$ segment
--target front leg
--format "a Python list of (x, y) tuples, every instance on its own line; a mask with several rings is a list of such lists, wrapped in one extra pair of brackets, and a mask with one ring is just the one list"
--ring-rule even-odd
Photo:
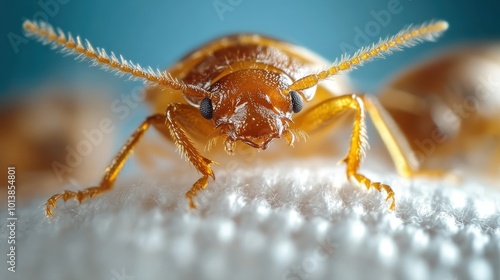
[(336, 117), (347, 110), (354, 110), (355, 115), (353, 129), (350, 142), (350, 147), (347, 155), (343, 160), (346, 164), (346, 174), (348, 179), (353, 181), (368, 188), (374, 188), (380, 191), (385, 190), (387, 194), (386, 200), (391, 199), (390, 209), (395, 210), (395, 203), (394, 192), (388, 185), (377, 182), (373, 182), (365, 176), (359, 173), (360, 165), (365, 155), (365, 151), (368, 147), (365, 120), (365, 109), (363, 100), (359, 95), (352, 94), (331, 98), (311, 108), (296, 118), (295, 123), (297, 127), (307, 132), (315, 131), (325, 125), (325, 123), (335, 123)]
[(166, 136), (170, 136), (184, 157), (192, 163), (194, 167), (204, 175), (195, 183), (189, 192), (185, 195), (188, 198), (190, 207), (194, 209), (193, 199), (198, 191), (205, 188), (208, 183), (208, 177), (215, 177), (209, 165), (215, 162), (201, 156), (184, 132), (179, 123), (181, 122), (185, 123), (185, 119), (194, 120), (198, 129), (206, 133), (210, 132), (211, 127), (205, 120), (201, 121), (193, 118), (197, 110), (189, 105), (183, 104), (171, 104), (167, 109), (166, 115), (160, 114), (156, 114), (148, 117), (136, 130), (129, 138), (125, 144), (120, 150), (111, 163), (106, 169), (100, 184), (80, 191), (71, 191), (67, 190), (61, 193), (54, 195), (47, 200), (45, 211), (46, 216), (52, 216), (58, 200), (62, 199), (66, 201), (73, 198), (81, 203), (88, 198), (96, 196), (108, 191), (112, 188), (116, 179), (132, 150), (142, 137), (148, 128), (152, 125), (162, 134)]
[(192, 106), (185, 104), (174, 103), (174, 104), (169, 105), (166, 111), (166, 117), (165, 124), (167, 125), (170, 135), (182, 156), (192, 164), (202, 175), (202, 177), (194, 183), (190, 190), (186, 194), (186, 198), (188, 199), (190, 208), (196, 208), (193, 200), (199, 191), (206, 188), (210, 176), (215, 180), (215, 176), (210, 166), (210, 164), (216, 163), (202, 156), (201, 155), (187, 136), (184, 130), (181, 126), (180, 122), (183, 118), (183, 116), (189, 116), (193, 110)]
[(106, 169), (103, 177), (99, 186), (92, 187), (79, 191), (71, 191), (67, 190), (62, 193), (56, 194), (49, 198), (46, 203), (45, 212), (46, 216), (53, 216), (53, 211), (57, 206), (57, 201), (62, 198), (65, 201), (72, 198), (81, 203), (89, 197), (93, 197), (101, 194), (111, 189), (120, 171), (125, 163), (133, 148), (142, 137), (151, 124), (163, 124), (165, 121), (165, 115), (156, 114), (148, 117), (135, 131), (129, 138), (110, 164)]

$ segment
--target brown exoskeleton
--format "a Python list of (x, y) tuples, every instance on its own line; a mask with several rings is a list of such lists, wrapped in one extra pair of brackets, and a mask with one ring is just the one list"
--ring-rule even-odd
[(419, 164), (419, 168), (454, 170), (475, 174), (488, 175), (497, 180), (500, 173), (500, 71), (500, 44), (483, 42), (472, 45), (456, 47), (418, 64), (400, 74), (385, 86), (380, 89), (379, 100), (399, 126), (411, 145), (415, 161)]
[[(186, 194), (190, 207), (195, 208), (194, 199), (198, 192), (207, 186), (209, 178), (216, 179), (210, 165), (215, 162), (199, 154), (186, 132), (196, 130), (197, 134), (223, 136), (225, 150), (230, 154), (234, 153), (235, 142), (240, 141), (258, 149), (266, 149), (271, 141), (278, 138), (285, 138), (291, 146), (296, 137), (304, 133), (311, 133), (337, 121), (340, 114), (346, 111), (354, 111), (354, 122), (349, 151), (343, 160), (346, 164), (346, 174), (349, 179), (365, 187), (387, 192), (386, 200), (391, 200), (390, 209), (395, 209), (394, 192), (388, 185), (372, 181), (358, 172), (367, 144), (365, 128), (365, 111), (371, 116), (389, 151), (399, 172), (404, 175), (412, 175), (420, 171), (412, 169), (409, 163), (407, 144), (394, 124), (375, 101), (362, 94), (339, 95), (318, 83), (337, 74), (351, 70), (365, 62), (426, 40), (433, 40), (448, 28), (448, 24), (442, 20), (404, 29), (394, 36), (369, 47), (363, 48), (351, 56), (345, 56), (325, 70), (312, 74), (307, 74), (311, 69), (323, 66), (316, 56), (305, 50), (277, 40), (254, 34), (232, 35), (213, 41), (184, 58), (168, 72), (147, 69), (122, 58), (118, 59), (114, 54), (108, 55), (104, 49), (94, 48), (87, 40), (83, 45), (79, 37), (67, 36), (60, 30), (55, 31), (49, 24), (26, 21), (24, 27), (28, 34), (65, 51), (86, 57), (96, 64), (139, 78), (166, 89), (162, 94), (180, 97), (166, 107), (165, 113), (150, 115), (135, 131), (108, 167), (100, 184), (82, 191), (66, 191), (49, 198), (46, 205), (46, 215), (50, 217), (58, 199), (74, 198), (80, 202), (111, 189), (118, 174), (135, 145), (151, 125), (174, 142), (180, 152), (202, 175)], [(303, 100), (310, 101), (315, 95), (325, 97), (313, 107), (303, 110)]]

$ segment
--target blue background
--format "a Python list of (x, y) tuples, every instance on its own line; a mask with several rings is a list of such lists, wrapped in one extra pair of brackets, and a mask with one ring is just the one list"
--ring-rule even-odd
[[(59, 83), (100, 85), (105, 84), (116, 88), (125, 94), (137, 85), (91, 67), (86, 63), (77, 63), (71, 58), (62, 56), (32, 40), (18, 44), (17, 54), (9, 39), (8, 33), (23, 36), (21, 26), (23, 19), (32, 19), (34, 15), (39, 19), (45, 15), (53, 25), (89, 39), (94, 45), (123, 54), (127, 58), (145, 65), (161, 68), (166, 68), (187, 52), (207, 41), (221, 35), (236, 32), (260, 32), (304, 46), (331, 60), (342, 55), (341, 43), (353, 45), (357, 27), (363, 31), (369, 23), (375, 20), (371, 13), (387, 9), (388, 3), (395, 1), (400, 3), (401, 13), (391, 15), (390, 23), (381, 29), (378, 36), (369, 37), (373, 41), (396, 32), (409, 23), (420, 23), (433, 19), (446, 19), (450, 24), (450, 30), (436, 43), (427, 43), (391, 56), (383, 61), (372, 62), (350, 74), (360, 88), (367, 91), (373, 90), (400, 69), (417, 60), (448, 45), (475, 39), (500, 39), (500, 1), (444, 1), (414, 0), (314, 1), (296, 0), (282, 1), (274, 0), (262, 1), (239, 0), (131, 1), (88, 1), (66, 0), (16, 1), (10, 0), (1, 3), (0, 25), (1, 71), (0, 92), (3, 96), (9, 92), (28, 90), (48, 81), (55, 81)], [(230, 10), (217, 12), (216, 3), (229, 4)], [(48, 13), (41, 3), (51, 6)], [(57, 3), (57, 9), (48, 3)]]

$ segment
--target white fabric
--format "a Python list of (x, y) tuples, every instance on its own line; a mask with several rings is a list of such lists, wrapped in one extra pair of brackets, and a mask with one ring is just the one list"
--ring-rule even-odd
[[(281, 161), (270, 166), (255, 166), (231, 171), (231, 176), (221, 176), (198, 196), (198, 210), (188, 211), (184, 193), (198, 176), (194, 171), (181, 173), (175, 168), (134, 178), (123, 178), (112, 191), (78, 205), (74, 202), (60, 203), (53, 220), (49, 221), (42, 215), (44, 199), (40, 198), (29, 205), (18, 209), (17, 245), (17, 273), (7, 272), (4, 262), (0, 279), (137, 279), (425, 279), (500, 279), (500, 195), (499, 190), (466, 180), (458, 186), (445, 180), (403, 179), (388, 169), (375, 173), (369, 170), (380, 170), (373, 164), (366, 166), (364, 175), (391, 184), (397, 196), (397, 210), (390, 212), (384, 194), (347, 184), (343, 165), (335, 166), (333, 160), (319, 160), (306, 163), (300, 160)], [(0, 248), (6, 253), (6, 219), (2, 219)], [(5, 206), (0, 214), (6, 217)]]

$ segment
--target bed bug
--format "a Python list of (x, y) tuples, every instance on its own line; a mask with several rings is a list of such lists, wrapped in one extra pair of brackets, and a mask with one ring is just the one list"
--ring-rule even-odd
[(484, 42), (450, 48), (417, 64), (396, 76), (386, 85), (381, 88), (378, 96), (380, 102), (402, 130), (407, 139), (412, 139), (409, 143), (413, 152), (415, 162), (419, 164), (419, 168), (433, 169), (438, 168), (471, 174), (485, 175), (494, 179), (500, 172), (500, 126), (498, 122), (500, 118), (500, 87), (498, 83), (500, 75), (500, 44)]
[[(346, 165), (346, 176), (353, 183), (388, 193), (385, 199), (391, 201), (389, 208), (393, 210), (395, 206), (394, 192), (389, 185), (373, 181), (358, 172), (368, 143), (365, 126), (365, 111), (371, 116), (400, 173), (406, 176), (419, 172), (412, 169), (405, 148), (408, 144), (395, 125), (377, 102), (363, 94), (337, 94), (319, 82), (362, 65), (366, 62), (423, 41), (432, 41), (449, 27), (446, 21), (437, 21), (405, 28), (395, 35), (381, 40), (376, 44), (361, 49), (350, 56), (345, 55), (324, 70), (308, 74), (307, 70), (324, 66), (308, 52), (291, 44), (256, 34), (242, 34), (223, 37), (205, 45), (184, 58), (168, 72), (145, 68), (122, 57), (118, 59), (112, 52), (110, 56), (104, 49), (93, 47), (86, 39), (84, 45), (79, 37), (74, 38), (59, 29), (55, 31), (48, 23), (25, 21), (23, 26), (27, 34), (64, 51), (90, 59), (95, 64), (135, 78), (142, 79), (158, 87), (166, 88), (163, 94), (175, 96), (162, 113), (149, 116), (133, 133), (108, 167), (100, 184), (80, 191), (65, 191), (49, 198), (46, 204), (46, 216), (52, 216), (57, 200), (74, 198), (80, 202), (110, 190), (131, 151), (151, 125), (176, 145), (181, 155), (187, 159), (201, 175), (186, 194), (190, 208), (195, 208), (194, 200), (198, 192), (206, 188), (210, 178), (216, 179), (211, 167), (215, 162), (203, 156), (194, 145), (187, 131), (195, 131), (199, 134), (224, 137), (224, 150), (233, 155), (236, 141), (260, 150), (266, 149), (273, 139), (284, 138), (291, 146), (297, 137), (304, 133), (310, 133), (334, 124), (340, 115), (348, 110), (354, 113), (354, 123), (348, 152), (343, 161)], [(310, 102), (316, 95), (325, 98), (310, 108), (304, 109), (304, 101)]]

